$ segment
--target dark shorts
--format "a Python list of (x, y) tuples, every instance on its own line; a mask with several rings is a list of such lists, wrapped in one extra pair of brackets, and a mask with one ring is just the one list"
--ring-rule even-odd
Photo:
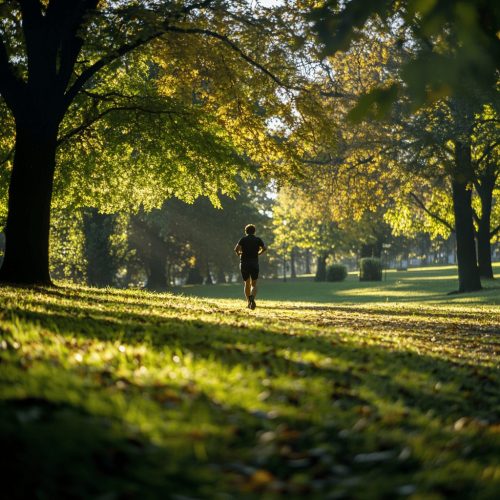
[(253, 280), (257, 280), (259, 275), (259, 266), (258, 261), (251, 261), (247, 262), (241, 262), (240, 265), (241, 274), (244, 281), (248, 280), (250, 278)]

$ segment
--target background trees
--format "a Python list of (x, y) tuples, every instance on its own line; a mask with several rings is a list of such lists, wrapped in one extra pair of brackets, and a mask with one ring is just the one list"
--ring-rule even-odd
[[(498, 99), (495, 85), (497, 40), (487, 15), (494, 21), (498, 12), (486, 2), (435, 2), (367, 3), (326, 1), (319, 9), (315, 2), (287, 2), (266, 9), (253, 2), (109, 2), (104, 4), (83, 0), (65, 6), (56, 0), (3, 3), (0, 33), (5, 51), (0, 59), (0, 113), (4, 124), (0, 138), (2, 224), (6, 223), (7, 247), (0, 280), (48, 283), (48, 237), (50, 206), (54, 215), (54, 256), (55, 273), (102, 283), (146, 282), (151, 288), (161, 288), (172, 282), (170, 272), (182, 258), (199, 280), (223, 279), (228, 245), (219, 244), (218, 225), (234, 229), (245, 220), (238, 203), (256, 220), (273, 214), (275, 261), (294, 275), (298, 256), (314, 253), (321, 268), (328, 256), (379, 255), (382, 243), (392, 240), (387, 224), (409, 236), (409, 227), (446, 238), (451, 230), (457, 237), (460, 291), (479, 289), (481, 276), (492, 277), (490, 241), (498, 234), (495, 195), (498, 183)], [(262, 207), (254, 193), (250, 206), (242, 195), (234, 205), (229, 197), (248, 187), (237, 178), (258, 175), (282, 187), (274, 209)], [(222, 200), (235, 220), (223, 211), (217, 218), (207, 204), (219, 206)], [(90, 278), (94, 268), (111, 256), (107, 269)], [(85, 270), (73, 260), (79, 251), (91, 268)], [(205, 198), (187, 207), (172, 198), (192, 203), (201, 195)], [(67, 235), (69, 244), (55, 240)]]
[[(348, 55), (353, 53), (361, 40), (381, 29), (391, 43), (392, 51), (397, 56), (380, 62), (385, 68), (386, 77), (367, 85), (357, 94), (355, 106), (348, 115), (355, 120), (377, 118), (386, 120), (380, 125), (388, 147), (378, 149), (394, 173), (395, 187), (406, 174), (438, 179), (448, 175), (453, 209), (459, 276), (459, 291), (472, 291), (482, 288), (474, 238), (476, 234), (473, 225), (472, 191), (479, 165), (488, 157), (497, 154), (498, 128), (491, 138), (493, 143), (483, 135), (479, 141), (474, 129), (485, 109), (497, 109), (497, 61), (491, 57), (499, 48), (490, 21), (485, 21), (484, 15), (490, 13), (492, 20), (498, 20), (498, 12), (488, 3), (465, 2), (455, 9), (453, 2), (442, 2), (430, 4), (402, 2), (396, 6), (389, 2), (381, 2), (375, 6), (356, 1), (341, 4), (332, 0), (314, 12), (313, 17), (327, 53), (341, 49)], [(489, 277), (493, 276), (487, 267), (488, 251), (485, 247), (482, 251), (482, 273)], [(489, 245), (492, 231), (483, 229), (481, 239), (484, 246)], [(478, 35), (477, 41), (470, 39), (471, 33)], [(495, 184), (490, 174), (488, 185)], [(487, 198), (484, 213), (489, 213)], [(381, 17), (386, 19), (387, 24), (380, 24)]]

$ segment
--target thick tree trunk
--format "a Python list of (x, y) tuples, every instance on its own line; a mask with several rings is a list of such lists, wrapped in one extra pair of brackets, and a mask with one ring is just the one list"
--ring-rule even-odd
[(458, 292), (469, 292), (482, 289), (477, 262), (476, 249), (474, 235), (473, 218), (473, 214), (471, 202), (472, 192), (468, 187), (468, 174), (470, 163), (470, 147), (461, 144), (457, 142), (455, 146), (456, 148), (456, 171), (452, 181), (452, 191), (455, 227), (458, 268), (459, 288)]
[(480, 276), (489, 279), (494, 279), (491, 257), (491, 240), (490, 236), (491, 226), (491, 217), (493, 194), (495, 183), (495, 179), (494, 175), (486, 175), (479, 179), (480, 183), (476, 186), (481, 202), (481, 215), (478, 221), (477, 244), (478, 242), (478, 259)]
[(493, 279), (494, 277), (491, 256), (491, 246), (489, 226), (490, 224), (480, 220), (477, 236), (477, 242), (479, 270), (480, 276), (487, 279)]
[(317, 266), (316, 270), (315, 281), (325, 281), (326, 279), (326, 261), (328, 254), (324, 253), (321, 253), (317, 258)]
[(360, 254), (360, 258), (370, 258), (374, 256), (374, 248), (372, 244), (363, 244), (361, 245)]
[(16, 137), (14, 163), (9, 188), (8, 211), (6, 227), (6, 244), (5, 255), (0, 274), (0, 282), (30, 285), (51, 285), (49, 270), (49, 244), (50, 214), (58, 130), (58, 126), (44, 117), (29, 116), (29, 119), (16, 119)]

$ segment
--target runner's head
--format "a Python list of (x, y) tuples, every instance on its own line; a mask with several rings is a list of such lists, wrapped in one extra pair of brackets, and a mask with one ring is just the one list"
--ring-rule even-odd
[(255, 234), (256, 229), (254, 224), (249, 224), (245, 226), (245, 232), (247, 235), (251, 235)]

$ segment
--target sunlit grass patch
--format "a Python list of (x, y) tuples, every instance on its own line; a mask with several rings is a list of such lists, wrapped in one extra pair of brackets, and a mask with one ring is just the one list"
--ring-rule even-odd
[[(256, 311), (249, 311), (241, 299), (202, 298), (134, 291), (65, 286), (51, 289), (0, 288), (0, 402), (1, 410), (0, 433), (8, 448), (17, 450), (7, 465), (4, 490), (8, 498), (26, 498), (35, 496), (87, 498), (97, 496), (163, 498), (166, 491), (193, 498), (250, 498), (311, 497), (388, 498), (413, 495), (417, 498), (494, 498), (499, 486), (498, 470), (500, 410), (499, 338), (500, 312), (494, 302), (481, 304), (452, 301), (366, 302), (357, 303), (261, 300)], [(364, 283), (360, 290), (372, 290)]]
[[(360, 282), (357, 273), (351, 272), (344, 282), (314, 282), (312, 275), (286, 281), (260, 279), (258, 300), (266, 302), (272, 300), (292, 302), (316, 302), (336, 304), (353, 304), (385, 302), (419, 303), (430, 304), (437, 302), (450, 304), (457, 303), (495, 304), (500, 305), (500, 286), (493, 280), (483, 280), (484, 291), (465, 294), (449, 294), (458, 289), (457, 271), (455, 266), (439, 266), (435, 267), (411, 268), (407, 271), (388, 270), (384, 273), (382, 282)], [(186, 296), (197, 296), (217, 299), (242, 297), (243, 293), (242, 284), (207, 285), (178, 287), (173, 291)], [(500, 263), (494, 263), (494, 271), (500, 279)]]

